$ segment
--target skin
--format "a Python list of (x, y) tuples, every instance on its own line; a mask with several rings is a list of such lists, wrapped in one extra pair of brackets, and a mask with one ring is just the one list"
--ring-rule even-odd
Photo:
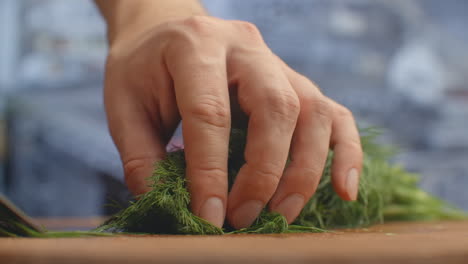
[[(235, 228), (249, 227), (265, 206), (284, 215), (291, 223), (315, 191), (323, 171), (329, 147), (335, 151), (332, 169), (332, 177), (335, 190), (343, 200), (356, 200), (363, 156), (358, 131), (352, 114), (349, 110), (323, 95), (317, 85), (293, 70), (269, 49), (255, 25), (241, 21), (228, 21), (208, 16), (197, 0), (113, 0), (95, 0), (108, 23), (109, 53), (106, 69), (105, 103), (110, 132), (121, 155), (128, 187), (135, 195), (149, 191), (145, 180), (152, 172), (154, 162), (164, 158), (166, 145), (178, 124), (182, 120), (189, 185), (192, 212), (220, 227), (226, 218)], [(231, 108), (237, 106), (249, 117), (247, 144), (245, 152), (245, 161), (229, 194), (227, 188), (227, 163), (229, 132), (231, 127)], [(292, 162), (284, 169), (289, 152)]]

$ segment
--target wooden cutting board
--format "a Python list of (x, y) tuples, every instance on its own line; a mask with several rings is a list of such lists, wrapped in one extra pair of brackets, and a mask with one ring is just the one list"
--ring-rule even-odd
[(193, 236), (130, 236), (87, 238), (53, 239), (0, 238), (0, 263), (154, 263), (305, 263), (426, 263), (468, 263), (468, 221), (460, 222), (414, 223), (395, 223), (375, 226), (368, 229), (352, 230), (341, 230), (334, 233), (309, 234), (270, 235)]

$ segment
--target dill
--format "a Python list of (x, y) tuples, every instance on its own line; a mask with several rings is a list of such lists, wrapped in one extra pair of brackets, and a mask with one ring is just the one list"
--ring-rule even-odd
[[(113, 235), (118, 233), (129, 234), (173, 234), (196, 235), (247, 234), (322, 232), (338, 228), (351, 228), (364, 227), (387, 221), (409, 221), (466, 219), (466, 214), (418, 188), (418, 176), (408, 172), (401, 167), (387, 162), (395, 154), (392, 148), (374, 143), (377, 132), (373, 129), (364, 130), (361, 137), (364, 153), (364, 161), (357, 202), (344, 201), (334, 192), (331, 181), (331, 163), (333, 152), (329, 153), (325, 169), (315, 195), (311, 198), (293, 224), (288, 225), (286, 219), (280, 214), (269, 212), (265, 208), (251, 227), (236, 230), (226, 222), (222, 229), (215, 226), (191, 213), (189, 208), (190, 200), (185, 173), (185, 161), (183, 149), (168, 154), (166, 158), (155, 165), (155, 169), (148, 182), (152, 190), (140, 196), (126, 208), (113, 216), (99, 227), (89, 232), (49, 232), (38, 230), (7, 213), (0, 210), (0, 236), (62, 237)], [(244, 161), (244, 152), (246, 137), (246, 129), (231, 129), (228, 165), (228, 182), (231, 187), (238, 172)]]
[[(129, 207), (116, 215), (96, 230), (99, 231), (116, 231), (167, 234), (205, 234), (272, 233), (311, 232), (323, 232), (330, 229), (363, 227), (392, 220), (435, 220), (462, 219), (466, 217), (464, 213), (448, 205), (444, 202), (426, 193), (418, 188), (418, 176), (388, 162), (395, 152), (392, 148), (376, 144), (374, 139), (378, 133), (373, 129), (363, 130), (362, 143), (365, 155), (358, 198), (355, 202), (344, 201), (334, 192), (331, 180), (331, 163), (334, 153), (330, 151), (322, 178), (315, 194), (308, 202), (298, 217), (292, 225), (288, 225), (285, 218), (278, 214), (269, 212), (265, 209), (251, 227), (235, 230), (226, 222), (222, 230), (195, 216), (189, 211), (190, 196), (186, 187), (184, 154), (182, 150), (168, 154), (166, 159), (156, 164), (155, 171), (149, 180), (153, 190), (141, 196)], [(246, 139), (246, 131), (241, 129), (233, 129), (231, 132), (228, 165), (229, 186), (232, 186), (238, 171), (245, 162), (243, 156)]]

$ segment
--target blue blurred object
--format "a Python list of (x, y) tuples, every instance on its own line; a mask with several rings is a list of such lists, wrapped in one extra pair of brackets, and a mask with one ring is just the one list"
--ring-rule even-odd
[(29, 214), (35, 216), (83, 216), (102, 215), (105, 211), (103, 207), (110, 192), (121, 192), (126, 196), (126, 192), (123, 187), (107, 190), (113, 186), (110, 182), (118, 182), (122, 186), (123, 178), (119, 157), (108, 132), (102, 102), (101, 89), (97, 87), (91, 87), (72, 90), (50, 90), (37, 92), (17, 93), (10, 101), (8, 126), (10, 145), (15, 147), (10, 149), (9, 164), (9, 194), (12, 200), (23, 208)]

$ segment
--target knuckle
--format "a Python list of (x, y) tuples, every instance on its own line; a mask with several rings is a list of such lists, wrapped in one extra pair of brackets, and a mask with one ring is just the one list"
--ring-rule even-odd
[(212, 31), (216, 25), (215, 21), (213, 19), (206, 16), (193, 16), (191, 17), (186, 19), (182, 21), (182, 24), (188, 27), (192, 30), (198, 33), (204, 34), (213, 32)]
[(165, 33), (165, 39), (167, 39), (165, 47), (166, 51), (172, 56), (179, 55), (181, 50), (188, 50), (192, 51), (197, 49), (199, 45), (199, 40), (192, 34), (183, 27), (173, 27)]
[(173, 51), (175, 55), (179, 54), (181, 50), (190, 50), (188, 51), (198, 50), (203, 44), (207, 37), (211, 38), (213, 35), (213, 30), (217, 27), (211, 18), (200, 16), (195, 16), (172, 23), (166, 27), (163, 33), (159, 35), (157, 41), (166, 43), (166, 47), (169, 51)]
[(323, 170), (323, 168), (319, 166), (314, 166), (309, 165), (305, 166), (297, 167), (298, 166), (290, 167), (289, 174), (293, 173), (293, 177), (288, 177), (288, 186), (296, 188), (299, 192), (301, 189), (303, 193), (306, 197), (310, 197), (311, 194), (315, 189), (321, 177)]
[(295, 121), (299, 115), (300, 109), (300, 104), (299, 100), (297, 96), (294, 92), (290, 91), (283, 91), (285, 92), (272, 93), (271, 92), (267, 98), (267, 101), (273, 112), (281, 116)]
[(303, 176), (303, 180), (305, 182), (308, 180), (310, 180), (321, 176), (323, 171), (323, 168), (324, 167), (307, 165), (301, 168), (300, 169), (301, 173), (298, 174)]
[(312, 113), (318, 117), (324, 120), (328, 123), (331, 123), (333, 114), (333, 108), (332, 104), (328, 100), (324, 98), (319, 98), (314, 97), (306, 99), (305, 105), (309, 107), (310, 108)]
[(212, 54), (200, 51), (195, 54), (191, 55), (191, 59), (186, 61), (187, 65), (190, 65), (191, 67), (195, 67), (201, 71), (205, 72), (210, 73), (212, 78), (221, 78), (225, 76), (221, 69), (223, 68), (223, 60), (216, 54)]
[(195, 102), (192, 107), (188, 111), (190, 116), (195, 119), (202, 122), (215, 127), (222, 128), (230, 128), (230, 112), (228, 107), (221, 99), (216, 96), (209, 96), (205, 95), (195, 100)]
[(345, 118), (349, 118), (354, 119), (352, 112), (347, 108), (341, 105), (337, 104), (337, 106), (335, 108), (335, 115), (340, 119)]
[(341, 156), (343, 160), (342, 161), (344, 164), (344, 157), (348, 157), (345, 159), (349, 162), (353, 162), (354, 166), (361, 167), (364, 157), (364, 153), (361, 146), (359, 142), (353, 141), (350, 141), (346, 142), (342, 142), (339, 150), (342, 154)]
[(207, 164), (204, 165), (198, 164), (196, 168), (193, 170), (195, 171), (197, 176), (195, 177), (199, 177), (198, 180), (203, 186), (203, 187), (210, 186), (224, 186), (226, 183), (225, 178), (226, 180), (227, 170), (219, 167), (219, 166)]
[(250, 22), (244, 21), (237, 21), (237, 23), (236, 24), (244, 31), (250, 34), (255, 35), (260, 35), (260, 32), (256, 25)]
[[(319, 183), (323, 173), (323, 167), (319, 167), (315, 166), (317, 167), (308, 167), (301, 169), (303, 170), (301, 182), (297, 183), (305, 187), (306, 191), (305, 192), (306, 197), (310, 197), (316, 189)], [(298, 174), (301, 175), (301, 173)]]
[(291, 161), (291, 162), (288, 167), (288, 173), (293, 173), (295, 177), (304, 182), (308, 179), (312, 179), (316, 177), (320, 177), (322, 175), (324, 167), (323, 166), (324, 162), (319, 159), (315, 158), (309, 159), (304, 158), (304, 159), (295, 160)]
[(359, 158), (362, 157), (363, 154), (362, 150), (362, 146), (360, 141), (359, 138), (355, 138), (354, 137), (347, 139), (347, 140), (340, 143), (342, 146), (344, 148), (354, 153), (354, 155), (359, 155), (358, 159)]
[(152, 164), (153, 160), (151, 158), (147, 157), (138, 157), (136, 158), (131, 158), (123, 161), (124, 173), (125, 177), (125, 181), (128, 185), (132, 183), (135, 177), (138, 177), (139, 174), (144, 175), (144, 174), (148, 168), (148, 164)]
[(241, 35), (245, 36), (249, 39), (254, 41), (255, 42), (263, 42), (263, 39), (260, 31), (256, 25), (250, 22), (244, 21), (237, 21), (234, 23)]
[(276, 188), (281, 178), (283, 169), (278, 165), (277, 164), (269, 163), (264, 162), (260, 164), (253, 168), (256, 180), (258, 185), (262, 186), (263, 187), (259, 189), (270, 191), (273, 192)]

